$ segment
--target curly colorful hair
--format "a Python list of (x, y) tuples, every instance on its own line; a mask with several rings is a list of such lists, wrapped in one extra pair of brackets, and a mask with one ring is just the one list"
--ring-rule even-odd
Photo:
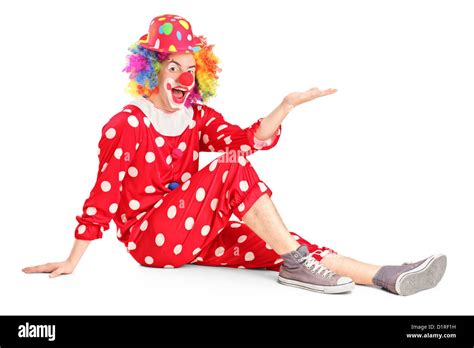
[[(129, 74), (129, 81), (126, 90), (130, 95), (148, 97), (153, 93), (158, 91), (158, 74), (161, 68), (161, 63), (169, 57), (170, 53), (163, 53), (150, 50), (139, 45), (137, 41), (127, 49), (132, 53), (127, 56), (127, 64), (122, 71)], [(203, 44), (200, 50), (192, 53), (196, 63), (196, 82), (193, 90), (187, 99), (185, 105), (187, 107), (194, 103), (201, 102), (207, 102), (211, 97), (215, 96), (218, 84), (218, 73), (222, 71), (218, 65), (220, 61), (213, 51), (214, 45), (208, 45), (205, 38), (201, 36)]]

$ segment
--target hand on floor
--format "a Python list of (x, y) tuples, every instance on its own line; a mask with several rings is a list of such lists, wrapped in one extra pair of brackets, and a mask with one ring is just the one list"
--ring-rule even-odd
[(54, 278), (62, 274), (68, 274), (72, 273), (75, 267), (72, 262), (66, 261), (62, 261), (64, 262), (51, 263), (23, 268), (22, 271), (27, 274), (32, 273), (50, 273), (49, 277)]

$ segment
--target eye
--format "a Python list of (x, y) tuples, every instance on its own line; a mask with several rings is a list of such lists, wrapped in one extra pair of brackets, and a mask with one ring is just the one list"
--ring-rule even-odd
[(194, 75), (195, 75), (195, 69), (193, 68), (191, 69), (189, 69), (188, 72), (189, 72)]
[(170, 63), (168, 66), (168, 70), (171, 72), (179, 72), (180, 70), (179, 66), (173, 63)]

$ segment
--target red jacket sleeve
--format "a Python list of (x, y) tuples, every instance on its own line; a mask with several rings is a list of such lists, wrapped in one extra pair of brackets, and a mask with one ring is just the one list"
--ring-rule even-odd
[(91, 240), (102, 238), (102, 232), (109, 229), (109, 223), (116, 213), (120, 199), (121, 193), (121, 183), (133, 158), (140, 143), (139, 132), (139, 123), (138, 118), (127, 112), (120, 112), (109, 120), (102, 129), (102, 134), (99, 143), (99, 167), (96, 182), (83, 206), (83, 211), (82, 215), (76, 217), (78, 224), (75, 230), (75, 239)]
[(199, 105), (196, 112), (200, 113), (200, 151), (206, 151), (210, 152), (217, 151), (224, 152), (228, 150), (240, 151), (247, 155), (259, 150), (267, 150), (275, 146), (279, 139), (281, 132), (281, 124), (273, 135), (268, 139), (264, 140), (259, 140), (254, 136), (263, 118), (259, 119), (250, 126), (243, 129), (226, 121), (221, 114), (211, 108), (204, 105)]

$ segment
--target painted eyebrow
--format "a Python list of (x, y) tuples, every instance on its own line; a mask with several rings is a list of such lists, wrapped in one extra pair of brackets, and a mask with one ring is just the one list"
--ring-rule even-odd
[[(180, 65), (177, 61), (171, 60), (169, 61), (172, 62), (176, 64), (181, 67), (181, 63)], [(191, 68), (195, 68), (195, 65), (191, 66), (189, 66), (188, 69)]]

